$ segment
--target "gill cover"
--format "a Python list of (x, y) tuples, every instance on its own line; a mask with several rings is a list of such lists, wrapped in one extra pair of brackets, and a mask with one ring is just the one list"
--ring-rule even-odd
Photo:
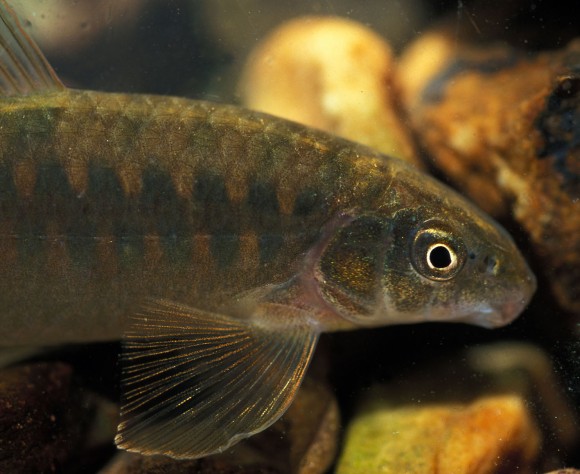
[(327, 303), (336, 309), (342, 317), (358, 324), (365, 324), (365, 321), (374, 315), (380, 307), (381, 293), (381, 276), (387, 250), (390, 245), (390, 227), (385, 219), (371, 214), (363, 214), (353, 218), (343, 226), (335, 230), (328, 240), (319, 260), (315, 273), (320, 293)]

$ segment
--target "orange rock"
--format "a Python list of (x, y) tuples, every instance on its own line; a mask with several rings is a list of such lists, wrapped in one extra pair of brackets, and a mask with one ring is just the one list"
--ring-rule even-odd
[(495, 215), (512, 214), (530, 236), (536, 252), (546, 264), (543, 268), (561, 305), (566, 309), (580, 314), (580, 160), (580, 138), (577, 125), (580, 120), (580, 76), (577, 71), (580, 40), (561, 50), (524, 56), (507, 47), (478, 48), (458, 45), (453, 38), (442, 33), (432, 33), (423, 36), (410, 46), (401, 59), (399, 70), (399, 81), (405, 106), (420, 139), (438, 167), (485, 210)]
[(450, 413), (444, 438), (438, 448), (436, 457), (438, 465), (434, 472), (441, 473), (455, 473), (462, 472), (476, 474), (503, 472), (532, 472), (531, 467), (539, 451), (539, 436), (529, 413), (522, 400), (515, 396), (505, 396), (501, 397), (487, 397), (477, 400), (472, 404)]

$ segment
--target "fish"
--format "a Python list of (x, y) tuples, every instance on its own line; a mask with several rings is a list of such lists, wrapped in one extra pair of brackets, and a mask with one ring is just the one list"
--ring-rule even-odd
[(301, 383), (321, 333), (429, 321), (463, 322), (491, 328), (509, 323), (523, 311), (535, 291), (536, 280), (509, 233), (462, 196), (412, 166), (361, 145), (294, 123), (234, 106), (174, 97), (76, 90), (65, 87), (5, 1), (0, 4), (0, 347), (10, 347), (122, 340), (121, 407), (116, 443), (119, 448), (148, 455), (158, 454), (189, 460), (219, 452), (273, 424), (287, 409)]

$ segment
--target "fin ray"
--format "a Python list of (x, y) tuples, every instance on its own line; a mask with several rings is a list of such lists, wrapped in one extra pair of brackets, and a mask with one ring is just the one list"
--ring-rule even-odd
[(163, 454), (178, 458), (196, 458), (222, 451), (240, 439), (260, 431), (275, 422), (287, 408), (300, 384), (319, 335), (307, 325), (291, 324), (270, 329), (268, 325), (203, 311), (166, 301), (154, 301), (133, 319), (124, 341), (123, 400), (116, 443), (122, 448), (147, 454)]
[(54, 71), (38, 47), (25, 31), (15, 13), (5, 0), (0, 0), (0, 94), (6, 96), (25, 95), (36, 92), (64, 89), (63, 85)]

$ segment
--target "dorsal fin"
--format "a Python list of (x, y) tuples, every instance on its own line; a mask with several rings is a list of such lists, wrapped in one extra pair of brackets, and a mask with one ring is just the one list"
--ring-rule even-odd
[(4, 0), (0, 0), (0, 94), (4, 96), (26, 95), (37, 92), (44, 92), (64, 89), (64, 86), (36, 44), (25, 31), (12, 8)]

